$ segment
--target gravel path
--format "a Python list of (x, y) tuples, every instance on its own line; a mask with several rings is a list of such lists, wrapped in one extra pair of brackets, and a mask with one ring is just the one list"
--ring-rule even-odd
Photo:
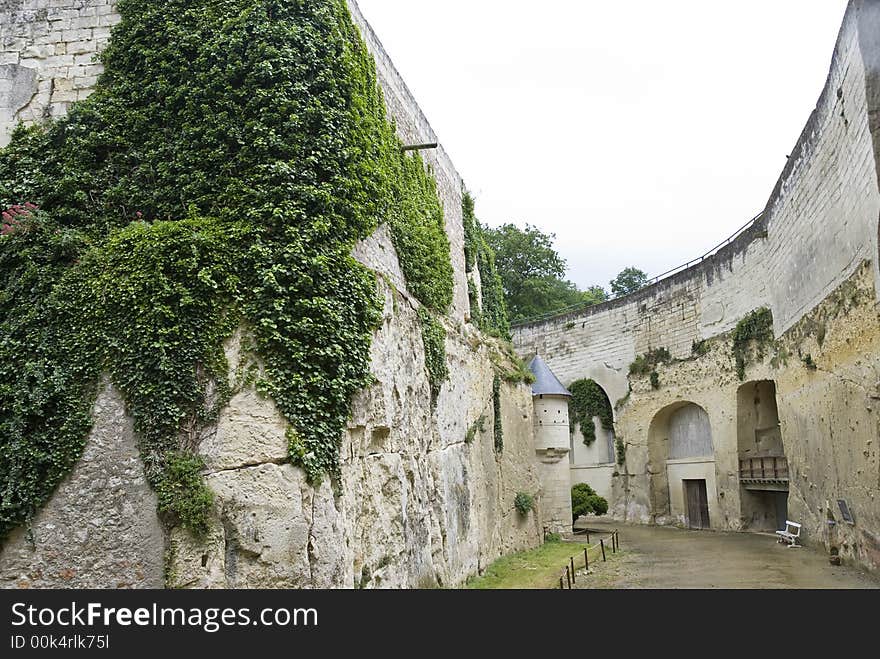
[(825, 555), (812, 548), (791, 549), (777, 543), (773, 534), (763, 534), (681, 530), (676, 528), (629, 525), (604, 521), (591, 520), (585, 525), (598, 530), (618, 529), (622, 552), (613, 561), (595, 565), (595, 573), (577, 583), (578, 588), (650, 589), (799, 589), (880, 589), (880, 578), (850, 565), (832, 566)]

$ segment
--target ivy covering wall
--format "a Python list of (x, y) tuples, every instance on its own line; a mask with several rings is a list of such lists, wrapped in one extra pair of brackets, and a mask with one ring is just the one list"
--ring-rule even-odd
[(594, 417), (599, 417), (603, 430), (613, 432), (613, 411), (610, 401), (601, 386), (591, 379), (582, 379), (574, 382), (568, 387), (573, 396), (569, 401), (569, 422), (573, 433), (575, 425), (579, 426), (585, 445), (590, 446), (596, 439), (595, 427), (593, 421)]
[(200, 428), (211, 422), (231, 394), (222, 342), (242, 323), (253, 333), (256, 356), (266, 368), (256, 384), (289, 421), (290, 461), (304, 468), (311, 482), (339, 474), (338, 450), (353, 393), (369, 383), (369, 345), (380, 311), (375, 275), (349, 256), (354, 243), (388, 220), (410, 291), (429, 309), (442, 314), (452, 297), (452, 267), (435, 183), (419, 158), (404, 154), (388, 120), (373, 63), (342, 0), (119, 0), (121, 19), (102, 58), (106, 71), (92, 96), (72, 107), (68, 116), (43, 127), (17, 130), (10, 145), (0, 152), (0, 209), (27, 202), (36, 206), (4, 221), (0, 255), (0, 539), (39, 509), (80, 456), (91, 425), (91, 408), (104, 372), (121, 391), (134, 421), (148, 474), (167, 520), (203, 532), (211, 501), (195, 451)]
[(462, 197), (465, 260), (467, 273), (479, 272), (482, 296), (478, 295), (476, 286), (471, 277), (468, 278), (469, 298), (472, 321), (483, 331), (494, 334), (506, 339), (510, 339), (510, 328), (502, 283), (496, 269), (494, 252), (485, 239), (482, 228), (475, 215), (475, 202), (470, 193), (464, 189)]

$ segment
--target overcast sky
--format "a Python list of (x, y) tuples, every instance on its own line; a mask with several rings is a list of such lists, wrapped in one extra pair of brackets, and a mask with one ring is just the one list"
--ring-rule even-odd
[(569, 278), (583, 288), (593, 284), (605, 286), (624, 267), (635, 264), (653, 276), (702, 254), (747, 222), (763, 208), (824, 86), (847, 0), (626, 0), (357, 0), (477, 201), (477, 217), (489, 225), (530, 223), (557, 235), (556, 247), (569, 264)]

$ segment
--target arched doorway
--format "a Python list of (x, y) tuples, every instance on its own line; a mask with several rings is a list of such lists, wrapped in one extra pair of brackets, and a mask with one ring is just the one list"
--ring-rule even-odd
[(740, 386), (737, 393), (737, 438), (739, 462), (739, 477), (741, 489), (741, 519), (745, 529), (771, 531), (785, 528), (789, 487), (788, 465), (784, 449), (777, 407), (775, 382), (767, 380), (749, 382)]
[(709, 417), (703, 408), (691, 402), (680, 402), (665, 408), (656, 414), (649, 429), (649, 472), (651, 484), (652, 515), (657, 523), (668, 521), (678, 522), (692, 528), (711, 528), (713, 519), (718, 519), (714, 448)]

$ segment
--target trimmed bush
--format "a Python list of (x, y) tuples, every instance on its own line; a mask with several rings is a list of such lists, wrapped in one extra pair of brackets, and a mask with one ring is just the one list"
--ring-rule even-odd
[(585, 483), (580, 483), (572, 487), (571, 492), (573, 524), (580, 516), (590, 514), (603, 515), (607, 513), (608, 508), (608, 504), (607, 500), (597, 494), (593, 488)]

